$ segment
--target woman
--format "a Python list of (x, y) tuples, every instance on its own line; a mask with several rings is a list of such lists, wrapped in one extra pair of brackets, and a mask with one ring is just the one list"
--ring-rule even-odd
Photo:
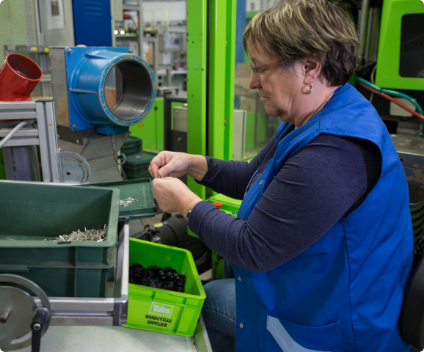
[[(262, 151), (249, 163), (217, 160), (209, 157), (164, 151), (151, 161), (150, 170), (153, 177), (154, 196), (164, 211), (177, 211), (188, 218), (188, 226), (210, 248), (235, 264), (235, 279), (215, 280), (204, 287), (207, 295), (203, 312), (213, 349), (219, 351), (285, 351), (408, 351), (409, 347), (401, 338), (397, 325), (404, 289), (412, 264), (413, 244), (407, 185), (403, 169), (387, 130), (372, 105), (347, 82), (355, 68), (358, 44), (355, 30), (348, 18), (337, 6), (324, 0), (283, 0), (253, 18), (244, 31), (243, 42), (252, 60), (250, 88), (258, 90), (267, 113), (272, 116), (279, 116), (282, 122), (276, 134)], [(197, 181), (231, 197), (243, 200), (236, 220), (195, 195), (176, 177), (189, 173)]]

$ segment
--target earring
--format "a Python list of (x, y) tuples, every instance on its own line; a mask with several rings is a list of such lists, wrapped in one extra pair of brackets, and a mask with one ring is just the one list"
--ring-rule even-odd
[(310, 84), (308, 84), (306, 89), (306, 93), (309, 94), (311, 94), (313, 89), (312, 85)]

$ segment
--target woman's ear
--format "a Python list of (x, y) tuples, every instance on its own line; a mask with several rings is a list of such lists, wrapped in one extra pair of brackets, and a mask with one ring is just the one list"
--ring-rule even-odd
[(313, 84), (320, 74), (321, 72), (322, 65), (320, 60), (314, 59), (305, 59), (301, 61), (304, 78), (304, 84)]

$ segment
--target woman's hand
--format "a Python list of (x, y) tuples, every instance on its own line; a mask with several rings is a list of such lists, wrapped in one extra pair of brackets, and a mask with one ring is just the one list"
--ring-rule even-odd
[(153, 178), (162, 177), (160, 178), (169, 177), (180, 177), (187, 174), (199, 181), (201, 181), (208, 170), (206, 158), (200, 155), (192, 155), (185, 153), (163, 151), (158, 154), (151, 162), (148, 170)]
[(187, 212), (193, 208), (198, 202), (203, 200), (189, 190), (187, 186), (183, 182), (176, 178), (168, 177), (163, 178), (155, 178), (153, 181), (153, 194), (160, 208), (165, 212), (171, 213), (174, 212), (178, 212), (185, 217)]

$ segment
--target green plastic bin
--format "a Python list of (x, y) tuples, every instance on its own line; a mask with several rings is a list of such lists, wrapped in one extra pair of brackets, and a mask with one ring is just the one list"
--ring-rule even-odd
[[(6, 273), (20, 275), (38, 284), (50, 297), (105, 297), (108, 274), (116, 264), (117, 250), (117, 230), (119, 207), (119, 190), (81, 187), (47, 184), (0, 182), (0, 274)], [(107, 238), (104, 242), (61, 242), (51, 241), (56, 237), (79, 229), (90, 228), (103, 228), (104, 224), (108, 225)]]
[(170, 266), (178, 272), (186, 275), (185, 291), (182, 293), (132, 284), (129, 284), (129, 299), (127, 327), (185, 336), (192, 336), (194, 332), (206, 295), (197, 272), (193, 257), (189, 251), (178, 248), (130, 238), (129, 259), (129, 266), (138, 263), (146, 267), (156, 265), (162, 268)]
[(142, 151), (142, 139), (135, 137), (129, 137), (125, 142), (121, 149), (121, 153), (126, 155), (127, 156), (131, 154), (137, 153)]
[(127, 156), (125, 164), (123, 165), (124, 171), (128, 179), (135, 179), (149, 177), (151, 176), (148, 170), (151, 160), (158, 154), (149, 152), (139, 152), (134, 154)]

